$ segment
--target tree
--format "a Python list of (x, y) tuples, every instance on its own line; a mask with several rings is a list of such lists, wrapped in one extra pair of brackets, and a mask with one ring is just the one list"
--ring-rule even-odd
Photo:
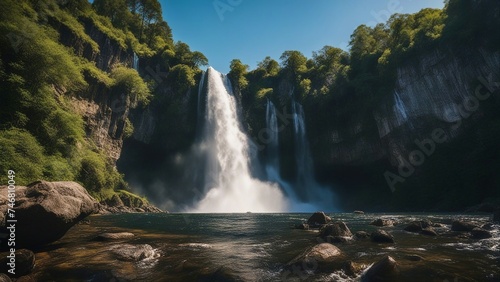
[(297, 51), (286, 51), (280, 56), (281, 64), (282, 66), (285, 71), (288, 71), (292, 73), (294, 77), (298, 78), (299, 76), (307, 71), (307, 69), (306, 65), (307, 59), (301, 52)]
[(266, 76), (275, 76), (279, 73), (280, 67), (279, 68), (279, 63), (273, 59), (269, 56), (267, 56), (264, 60), (258, 63), (257, 67), (260, 69), (261, 69), (265, 70), (266, 74)]
[(249, 66), (244, 64), (238, 59), (233, 59), (230, 64), (230, 71), (228, 75), (232, 79), (233, 83), (236, 82), (238, 87), (242, 89), (246, 88), (248, 86), (248, 82), (245, 76), (246, 76)]

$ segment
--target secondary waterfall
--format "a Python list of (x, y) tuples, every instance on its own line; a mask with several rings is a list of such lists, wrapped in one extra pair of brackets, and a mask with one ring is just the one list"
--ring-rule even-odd
[(326, 187), (324, 187), (315, 181), (313, 162), (310, 151), (309, 143), (307, 139), (304, 113), (302, 105), (292, 99), (292, 110), (294, 129), (294, 134), (296, 166), (296, 191), (301, 192), (302, 193), (298, 193), (302, 201), (311, 205), (317, 209), (331, 210), (335, 209), (333, 201), (333, 193)]
[(205, 152), (207, 160), (205, 166), (203, 197), (190, 212), (275, 212), (288, 211), (289, 207), (285, 197), (277, 185), (257, 180), (251, 176), (249, 163), (250, 157), (250, 141), (240, 127), (240, 122), (238, 118), (236, 101), (232, 93), (230, 82), (227, 76), (220, 73), (210, 67), (207, 71), (207, 94), (205, 106), (205, 122), (203, 126), (203, 133), (200, 146)]
[(139, 66), (139, 58), (135, 52), (133, 54), (133, 63), (132, 65), (133, 69), (138, 70)]

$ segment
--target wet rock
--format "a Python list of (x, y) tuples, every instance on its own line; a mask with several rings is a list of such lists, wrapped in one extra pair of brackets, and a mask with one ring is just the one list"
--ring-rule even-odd
[(459, 221), (453, 221), (451, 228), (452, 231), (471, 231), (478, 226), (474, 224), (469, 222)]
[(380, 227), (389, 226), (393, 226), (395, 222), (394, 221), (389, 219), (384, 219), (380, 218), (371, 222), (370, 225), (372, 225)]
[[(15, 274), (8, 274), (14, 277), (19, 277), (30, 274), (35, 266), (35, 255), (32, 251), (25, 249), (20, 249), (15, 252)], [(7, 256), (3, 256), (0, 260), (0, 272), (4, 273), (8, 273), (8, 270), (12, 268), (9, 266), (10, 260)]]
[(494, 224), (492, 223), (487, 223), (483, 225), (482, 224), (481, 228), (487, 230), (491, 231), (492, 230), (494, 229)]
[(424, 258), (418, 255), (414, 254), (410, 255), (405, 256), (406, 259), (412, 261), (419, 261), (424, 260)]
[(475, 239), (484, 239), (491, 238), (492, 236), (490, 232), (484, 229), (480, 228), (474, 228), (471, 232), (472, 238)]
[(0, 273), (0, 282), (11, 282), (12, 280), (11, 281), (10, 277), (3, 273)]
[(309, 225), (306, 223), (300, 223), (302, 224), (297, 224), (295, 227), (295, 229), (308, 230), (309, 230)]
[(357, 273), (361, 272), (362, 268), (363, 267), (359, 264), (355, 263), (351, 261), (346, 261), (342, 267), (342, 270), (343, 268), (345, 274), (351, 277), (355, 277), (357, 274)]
[(364, 214), (364, 212), (359, 210), (356, 210), (352, 213), (357, 214)]
[(415, 222), (411, 222), (409, 225), (404, 228), (404, 230), (409, 232), (418, 233), (422, 231), (422, 227), (420, 222), (416, 221)]
[(308, 224), (310, 228), (317, 228), (321, 226), (330, 222), (331, 222), (331, 218), (327, 216), (326, 215), (324, 212), (318, 212), (320, 211), (316, 212), (308, 219), (307, 224)]
[(394, 239), (392, 235), (383, 230), (379, 230), (372, 232), (370, 237), (371, 239), (371, 241), (378, 243), (394, 243)]
[(97, 241), (103, 241), (122, 240), (129, 239), (134, 237), (135, 236), (133, 233), (127, 232), (121, 232), (117, 233), (103, 233), (98, 235), (95, 239)]
[(327, 236), (338, 237), (351, 237), (352, 235), (351, 231), (349, 229), (345, 223), (340, 221), (337, 221), (323, 226), (320, 230), (320, 234), (318, 235), (322, 238), (326, 238)]
[(370, 234), (368, 232), (364, 231), (358, 231), (353, 235), (357, 238), (355, 239), (365, 239), (370, 237)]
[(154, 249), (150, 245), (146, 244), (137, 245), (125, 244), (113, 245), (109, 250), (116, 255), (118, 259), (125, 261), (138, 261), (146, 259), (152, 259), (158, 256)]
[[(16, 203), (14, 208), (16, 216), (16, 247), (34, 247), (50, 243), (60, 239), (74, 225), (87, 216), (98, 211), (98, 202), (90, 196), (86, 189), (76, 182), (54, 182), (38, 181), (25, 186), (16, 186)], [(7, 205), (0, 205), (0, 229), (5, 229), (7, 224), (5, 218), (1, 218), (7, 213)], [(7, 186), (0, 186), (0, 202), (6, 199), (7, 191)]]
[(287, 264), (287, 268), (295, 271), (299, 269), (303, 271), (327, 270), (329, 271), (336, 268), (340, 268), (342, 265), (342, 253), (340, 249), (333, 245), (329, 243), (321, 243), (309, 248), (295, 258)]
[(430, 226), (421, 230), (420, 234), (430, 236), (438, 236), (437, 232), (431, 227)]
[(390, 256), (386, 256), (386, 257), (379, 261), (373, 265), (366, 271), (362, 277), (361, 281), (366, 282), (393, 281), (397, 278), (399, 274), (399, 270), (397, 262)]
[(222, 266), (210, 274), (206, 275), (199, 280), (202, 282), (228, 282), (241, 281), (237, 279), (236, 279), (228, 268)]

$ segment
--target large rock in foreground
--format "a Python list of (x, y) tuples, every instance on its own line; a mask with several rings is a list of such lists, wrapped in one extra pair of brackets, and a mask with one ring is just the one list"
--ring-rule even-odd
[(12, 265), (10, 265), (11, 261), (7, 255), (0, 260), (0, 272), (5, 273), (13, 277), (20, 277), (31, 273), (35, 266), (35, 255), (32, 251), (25, 249), (20, 249), (15, 252), (15, 260), (13, 264), (15, 274), (9, 273), (9, 269), (12, 269)]
[[(53, 242), (63, 237), (68, 230), (76, 223), (89, 215), (98, 211), (98, 204), (96, 200), (89, 195), (85, 188), (75, 182), (54, 182), (38, 181), (26, 186), (16, 186), (14, 211), (17, 222), (15, 223), (16, 247), (35, 247)], [(0, 232), (7, 233), (6, 229), (10, 224), (7, 220), (7, 186), (0, 186)]]

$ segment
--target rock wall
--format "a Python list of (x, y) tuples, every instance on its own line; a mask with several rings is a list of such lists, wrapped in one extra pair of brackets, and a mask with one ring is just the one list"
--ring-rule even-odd
[[(467, 120), (480, 119), (482, 115), (482, 104), (495, 102), (497, 98), (477, 99), (498, 90), (500, 73), (500, 54), (480, 48), (474, 49), (469, 48), (458, 51), (437, 49), (403, 64), (397, 70), (397, 80), (391, 97), (373, 106), (370, 113), (351, 111), (337, 113), (335, 121), (318, 139), (311, 136), (313, 152), (318, 163), (324, 165), (353, 165), (366, 164), (382, 159), (388, 159), (396, 166), (400, 157), (407, 157), (409, 151), (416, 139), (421, 140), (430, 137), (434, 129), (443, 128), (450, 140), (460, 135), (466, 126)], [(361, 102), (355, 99), (342, 102), (341, 106), (350, 109), (356, 109), (355, 104)]]

